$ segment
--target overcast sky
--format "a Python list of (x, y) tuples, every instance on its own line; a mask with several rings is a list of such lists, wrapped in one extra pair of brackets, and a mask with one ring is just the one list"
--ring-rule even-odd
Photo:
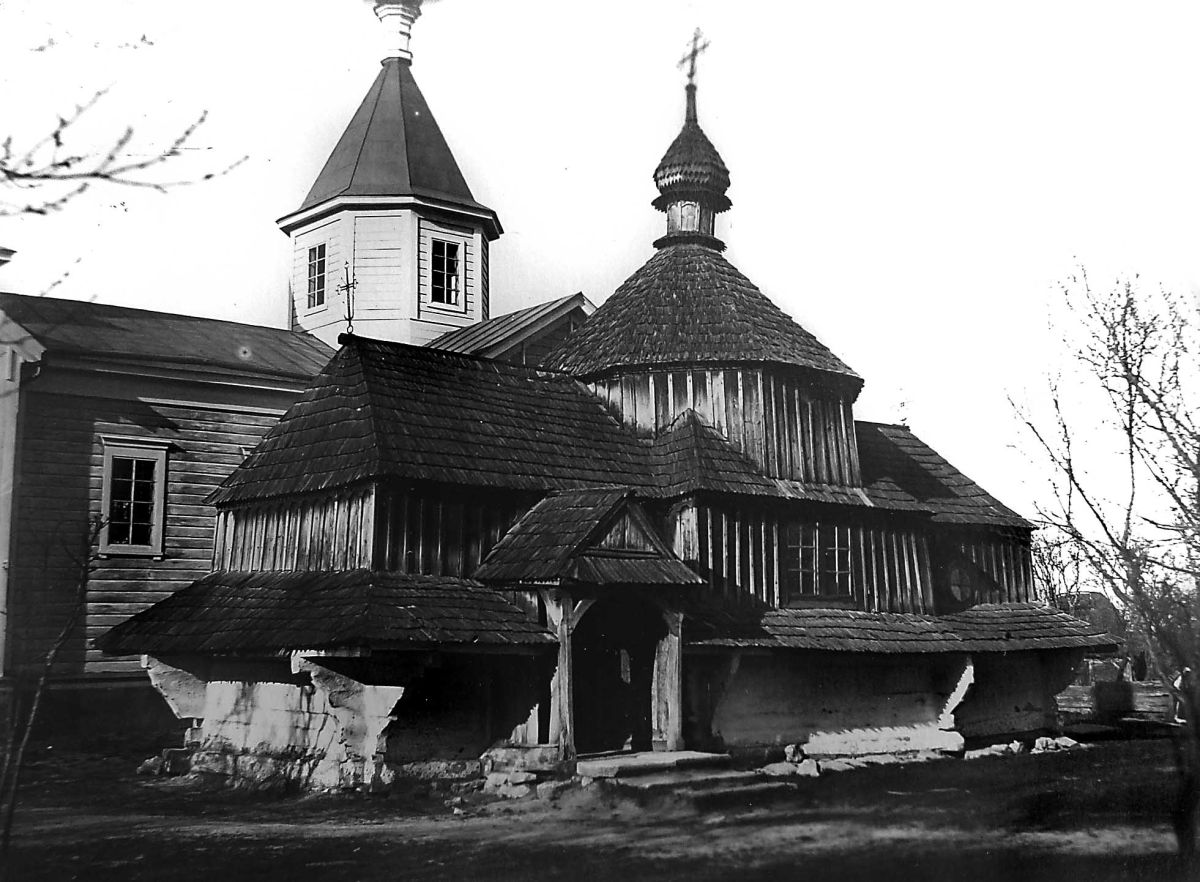
[[(1196, 47), (1200, 10), (1196, 3), (724, 2), (673, 0), (597, 4), (539, 0), (442, 0), (427, 5), (413, 32), (414, 72), (477, 198), (497, 211), (507, 232), (493, 247), (492, 302), (496, 313), (581, 290), (598, 303), (648, 258), (665, 222), (652, 208), (652, 170), (681, 124), (684, 78), (675, 65), (696, 25), (712, 42), (698, 69), (700, 120), (731, 170), (733, 208), (717, 221), (729, 258), (766, 293), (867, 379), (857, 416), (908, 424), (967, 473), (1026, 515), (1044, 488), (1007, 400), (1043, 386), (1059, 342), (1046, 331), (1046, 309), (1060, 282), (1082, 263), (1102, 283), (1124, 272), (1192, 293), (1200, 289), (1200, 177)], [(219, 180), (169, 191), (95, 190), (59, 214), (0, 222), (0, 243), (20, 252), (0, 274), (0, 289), (38, 294), (71, 269), (52, 295), (281, 326), (285, 317), (287, 242), (273, 221), (297, 207), (375, 75), (379, 27), (364, 0), (208, 0), (203, 4), (150, 0), (8, 0), (0, 5), (0, 118), (17, 145), (28, 144), (99, 87), (112, 88), (80, 133), (80, 148), (106, 143), (132, 124), (135, 150), (150, 154), (205, 110), (209, 115), (188, 155), (163, 174), (185, 179), (247, 159)]]

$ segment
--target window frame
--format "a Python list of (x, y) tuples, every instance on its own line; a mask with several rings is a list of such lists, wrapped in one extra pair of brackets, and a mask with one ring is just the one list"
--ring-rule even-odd
[[(99, 535), (99, 553), (106, 556), (126, 556), (163, 557), (168, 455), (171, 442), (160, 439), (122, 436), (100, 436), (103, 449), (101, 480), (101, 527)], [(154, 462), (154, 487), (152, 493), (151, 532), (149, 544), (110, 542), (110, 515), (113, 498), (114, 463), (116, 459)]]
[(782, 568), (780, 606), (801, 606), (852, 601), (854, 596), (853, 528), (850, 524), (815, 521), (789, 521), (784, 531), (783, 551), (786, 556)]
[[(464, 269), (466, 254), (466, 241), (431, 235), (429, 262), (430, 271), (429, 284), (429, 305), (435, 308), (464, 312), (466, 305)], [(454, 300), (437, 300), (437, 286), (439, 274), (445, 279), (453, 279)], [(443, 267), (440, 271), (437, 266), (438, 260), (437, 249), (439, 245), (443, 247), (443, 254), (441, 258)], [(450, 274), (445, 268), (446, 261), (454, 260), (454, 271)], [(444, 251), (452, 246), (456, 255), (451, 259)]]
[(326, 242), (320, 242), (307, 247), (307, 292), (306, 307), (307, 311), (313, 311), (325, 308), (327, 304), (327, 260), (328, 250)]

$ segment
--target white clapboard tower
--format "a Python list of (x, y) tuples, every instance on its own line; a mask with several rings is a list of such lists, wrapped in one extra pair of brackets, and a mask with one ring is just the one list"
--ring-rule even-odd
[(489, 318), (489, 244), (503, 232), (496, 212), (476, 201), (414, 77), (409, 42), (412, 25), (420, 14), (421, 0), (374, 3), (374, 10), (387, 32), (388, 44), (380, 72), (298, 210), (277, 221), (292, 243), (292, 329), (308, 331), (334, 347), (350, 324), (357, 335), (422, 345), (448, 331)]

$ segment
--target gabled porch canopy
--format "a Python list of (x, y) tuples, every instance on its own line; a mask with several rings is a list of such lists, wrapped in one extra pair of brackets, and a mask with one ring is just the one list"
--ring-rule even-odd
[(543, 499), (506, 533), (473, 576), (481, 582), (498, 585), (547, 587), (571, 585), (607, 586), (620, 585), (659, 586), (700, 586), (703, 580), (674, 555), (661, 539), (643, 510), (632, 498), (632, 489), (623, 486), (557, 492)]

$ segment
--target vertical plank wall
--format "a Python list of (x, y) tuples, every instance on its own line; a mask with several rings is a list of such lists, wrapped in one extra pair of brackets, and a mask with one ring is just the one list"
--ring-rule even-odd
[(218, 517), (215, 569), (236, 570), (332, 570), (372, 568), (415, 574), (469, 576), (499, 539), (533, 503), (501, 498), (484, 501), (453, 496), (444, 492), (408, 490), (379, 491), (369, 486), (308, 498), (284, 500), (222, 511)]
[[(789, 517), (765, 510), (729, 510), (701, 502), (677, 505), (668, 516), (673, 550), (705, 578), (712, 589), (730, 598), (751, 597), (770, 606), (785, 606), (790, 602), (783, 583), (790, 551), (786, 542)], [(834, 524), (850, 528), (850, 583), (855, 607), (868, 611), (935, 614), (930, 543), (923, 526), (798, 518), (809, 525)], [(1028, 547), (1019, 536), (980, 532), (963, 541), (962, 550), (994, 578), (999, 588), (987, 602), (1024, 602), (1033, 599)]]
[(688, 408), (696, 411), (704, 420), (772, 476), (801, 481), (848, 486), (861, 486), (861, 478), (851, 401), (832, 392), (817, 393), (799, 378), (771, 370), (714, 368), (653, 371), (619, 375), (590, 383), (590, 388), (616, 412), (627, 425), (646, 431), (661, 431)]

